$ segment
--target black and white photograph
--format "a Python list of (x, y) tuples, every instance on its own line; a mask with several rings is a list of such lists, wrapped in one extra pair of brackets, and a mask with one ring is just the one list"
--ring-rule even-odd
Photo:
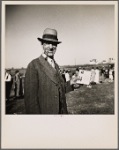
[[(117, 95), (117, 62), (118, 58), (117, 45), (117, 28), (118, 24), (117, 13), (117, 1), (101, 1), (103, 2), (81, 1), (76, 2), (70, 1), (63, 2), (57, 1), (44, 1), (40, 2), (26, 1), (27, 2), (19, 1), (4, 1), (2, 4), (2, 72), (2, 112), (4, 122), (7, 117), (11, 118), (11, 131), (8, 122), (7, 129), (10, 134), (11, 132), (13, 128), (12, 124), (14, 119), (18, 124), (17, 119), (22, 118), (30, 123), (30, 117), (37, 122), (37, 118), (46, 119), (48, 116), (49, 123), (51, 118), (53, 119), (53, 126), (56, 124), (55, 119), (66, 127), (62, 129), (67, 133), (72, 133), (71, 126), (67, 128), (66, 122), (70, 124), (74, 121), (73, 127), (79, 127), (74, 129), (74, 133), (78, 133), (82, 135), (78, 138), (84, 142), (78, 142), (76, 138), (74, 144), (70, 144), (72, 140), (71, 136), (65, 143), (57, 141), (55, 144), (49, 141), (45, 146), (45, 140), (40, 146), (34, 139), (32, 147), (31, 144), (27, 147), (28, 143), (23, 142), (23, 144), (15, 144), (12, 139), (7, 144), (3, 141), (4, 148), (117, 148), (117, 114), (118, 110)], [(95, 132), (93, 138), (97, 140), (94, 144), (91, 140), (92, 135), (90, 132), (92, 119), (96, 127), (92, 132)], [(100, 129), (103, 121), (104, 127), (98, 131), (98, 126), (96, 126), (93, 117), (99, 121)], [(105, 132), (104, 138), (101, 139), (104, 143), (99, 142), (99, 138), (103, 136), (103, 129)], [(22, 128), (27, 130), (27, 132), (33, 128), (27, 129), (25, 122), (24, 121), (25, 126)], [(3, 139), (5, 138), (6, 132), (4, 128), (3, 133)], [(115, 121), (111, 124), (109, 123), (109, 118)], [(39, 139), (35, 136), (36, 130), (32, 136), (38, 140)], [(82, 119), (82, 123), (77, 124), (79, 119)], [(110, 133), (108, 134), (108, 129), (105, 128), (108, 124)], [(49, 139), (52, 133), (48, 127), (48, 131), (50, 134)], [(61, 135), (58, 131), (56, 137), (60, 134), (59, 138), (60, 140)], [(89, 122), (89, 129), (85, 126)], [(83, 121), (85, 128), (83, 134)], [(114, 127), (114, 132), (110, 129)], [(11, 135), (9, 134), (8, 139), (10, 139)], [(53, 130), (53, 139), (55, 136)], [(46, 126), (44, 131), (47, 131)], [(101, 133), (96, 134), (96, 133), (101, 131)], [(89, 131), (89, 136), (86, 135)], [(86, 140), (83, 139), (87, 136)], [(105, 117), (108, 118), (106, 121)]]

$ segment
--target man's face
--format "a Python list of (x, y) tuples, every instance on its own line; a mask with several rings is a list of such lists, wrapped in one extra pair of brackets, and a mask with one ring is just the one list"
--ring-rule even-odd
[(49, 42), (44, 42), (43, 45), (44, 54), (49, 57), (53, 58), (56, 51), (57, 45), (57, 44)]

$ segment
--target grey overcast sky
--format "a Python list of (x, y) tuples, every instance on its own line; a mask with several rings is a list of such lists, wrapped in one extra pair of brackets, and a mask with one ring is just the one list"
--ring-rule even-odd
[(114, 31), (115, 27), (114, 20), (114, 5), (67, 5), (38, 5), (6, 5), (6, 20), (5, 33), (6, 31), (5, 40), (5, 47), (6, 45), (5, 53), (6, 51), (5, 58), (5, 68), (12, 67), (26, 67), (31, 60), (36, 58), (42, 54), (42, 48), (40, 43), (37, 39), (37, 37), (42, 37), (44, 29), (48, 27), (56, 29), (58, 32), (58, 39), (63, 42), (58, 45), (56, 54), (55, 59), (59, 65), (65, 65), (84, 64), (88, 63), (92, 59), (96, 59), (99, 61), (106, 60), (111, 57), (111, 58), (115, 58), (115, 35)]

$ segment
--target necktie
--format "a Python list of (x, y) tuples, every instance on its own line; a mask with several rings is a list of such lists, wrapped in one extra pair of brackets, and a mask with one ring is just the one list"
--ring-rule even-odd
[(54, 69), (55, 67), (55, 65), (53, 60), (51, 58), (51, 65)]

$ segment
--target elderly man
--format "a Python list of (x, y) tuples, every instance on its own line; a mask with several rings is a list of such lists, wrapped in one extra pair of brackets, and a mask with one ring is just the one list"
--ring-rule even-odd
[(31, 61), (28, 66), (27, 69), (25, 77), (25, 99), (26, 113), (29, 114), (68, 114), (67, 109), (65, 93), (65, 83), (59, 71), (59, 67), (57, 63), (55, 62), (54, 57), (55, 51), (56, 53), (57, 45), (62, 42), (59, 42), (57, 36), (57, 31), (54, 29), (46, 28), (44, 31), (42, 38), (38, 38), (38, 39), (41, 43), (43, 50), (43, 52), (40, 57), (37, 58)]

